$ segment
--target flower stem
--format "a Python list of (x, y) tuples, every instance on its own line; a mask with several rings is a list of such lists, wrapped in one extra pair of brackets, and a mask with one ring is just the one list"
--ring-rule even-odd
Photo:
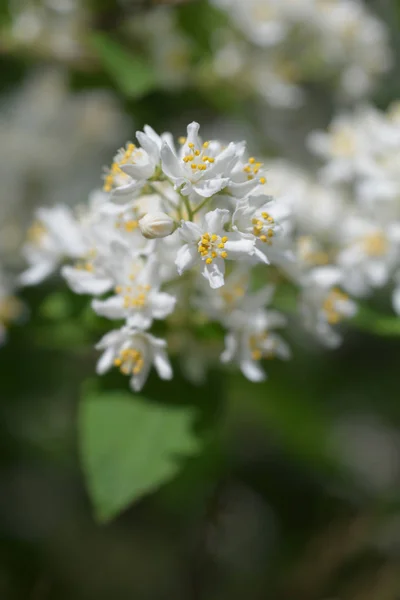
[(212, 198), (205, 198), (192, 212), (192, 216), (193, 216), (203, 208), (211, 199)]

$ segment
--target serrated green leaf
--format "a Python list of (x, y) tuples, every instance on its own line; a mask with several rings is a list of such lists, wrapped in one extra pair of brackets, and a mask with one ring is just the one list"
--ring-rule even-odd
[(138, 54), (133, 54), (108, 36), (101, 33), (96, 33), (91, 36), (91, 42), (104, 68), (117, 85), (120, 90), (127, 96), (131, 98), (140, 98), (157, 87), (157, 78), (155, 72), (152, 67), (143, 57)]
[(81, 402), (79, 422), (80, 449), (88, 488), (98, 519), (103, 522), (110, 520), (133, 502), (156, 489), (179, 472), (182, 458), (197, 454), (201, 445), (191, 429), (195, 415), (193, 409), (160, 405), (129, 393), (121, 392), (102, 393), (100, 396), (90, 395)]
[(364, 331), (377, 335), (389, 337), (396, 337), (400, 336), (400, 317), (393, 315), (394, 316), (383, 315), (366, 306), (359, 306), (358, 312), (352, 322), (356, 327)]

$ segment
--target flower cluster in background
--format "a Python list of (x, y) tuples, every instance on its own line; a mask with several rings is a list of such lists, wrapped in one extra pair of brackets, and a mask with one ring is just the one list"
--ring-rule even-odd
[(389, 69), (392, 61), (386, 26), (370, 12), (363, 2), (356, 0), (249, 0), (245, 2), (238, 0), (213, 0), (214, 4), (225, 11), (234, 28), (219, 32), (214, 66), (219, 76), (237, 81), (261, 95), (271, 104), (278, 107), (297, 107), (304, 99), (302, 84), (312, 82), (325, 82), (336, 87), (339, 95), (349, 99), (359, 98), (369, 93), (377, 78)]
[(337, 212), (337, 218), (329, 225), (338, 249), (335, 255), (335, 262), (341, 271), (343, 284), (346, 290), (354, 296), (362, 298), (371, 294), (374, 289), (390, 285), (393, 292), (393, 308), (400, 314), (400, 297), (399, 284), (400, 262), (400, 108), (397, 102), (384, 113), (370, 106), (359, 108), (352, 114), (340, 115), (333, 120), (327, 132), (315, 132), (309, 136), (309, 147), (325, 162), (319, 174), (322, 185), (343, 203), (343, 208)]
[(98, 166), (121, 139), (127, 120), (114, 97), (104, 90), (96, 90), (79, 93), (71, 93), (68, 88), (67, 72), (50, 68), (31, 72), (18, 91), (8, 94), (1, 103), (0, 132), (2, 143), (0, 149), (0, 172), (2, 183), (0, 194), (0, 257), (3, 263), (18, 262), (19, 249), (35, 205), (74, 204), (84, 199), (97, 180)]

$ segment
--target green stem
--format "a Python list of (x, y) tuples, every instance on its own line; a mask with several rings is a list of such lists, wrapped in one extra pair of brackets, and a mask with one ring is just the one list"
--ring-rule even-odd
[(189, 220), (192, 221), (194, 213), (190, 204), (188, 197), (184, 196), (181, 195), (187, 211)]
[(211, 199), (212, 198), (205, 198), (192, 212), (192, 216), (193, 216), (203, 208)]

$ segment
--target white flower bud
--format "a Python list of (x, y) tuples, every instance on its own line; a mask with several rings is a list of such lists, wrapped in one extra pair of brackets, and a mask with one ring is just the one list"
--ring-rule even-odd
[(143, 236), (149, 239), (160, 238), (166, 237), (172, 233), (174, 229), (174, 220), (164, 212), (155, 212), (153, 213), (147, 213), (143, 218), (139, 220), (139, 226)]

